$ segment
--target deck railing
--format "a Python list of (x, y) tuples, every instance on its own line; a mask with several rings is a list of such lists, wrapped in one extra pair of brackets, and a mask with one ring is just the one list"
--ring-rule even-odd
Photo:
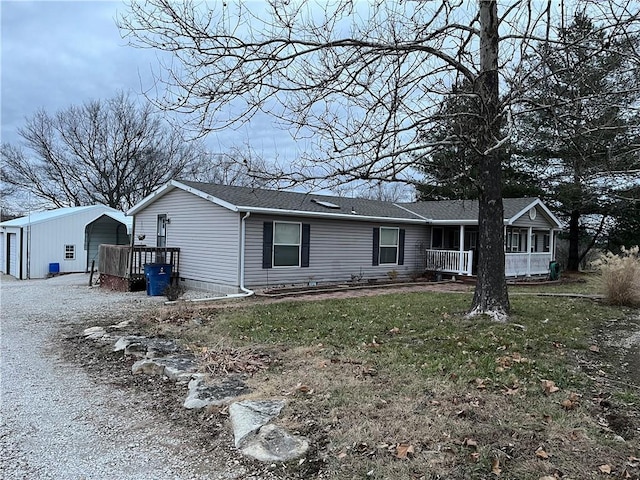
[(506, 276), (513, 277), (533, 275), (541, 275), (549, 273), (549, 262), (552, 261), (550, 252), (533, 252), (531, 253), (522, 252), (518, 253), (505, 253), (505, 272)]
[(134, 246), (132, 260), (129, 270), (128, 275), (130, 279), (144, 278), (144, 264), (161, 263), (171, 264), (172, 268), (172, 277), (179, 277), (179, 259), (180, 249), (173, 247), (156, 247)]
[[(462, 275), (472, 275), (473, 255), (474, 251), (442, 250), (426, 250), (426, 269), (439, 271), (444, 273), (448, 273)], [(543, 275), (549, 273), (549, 262), (552, 260), (550, 252), (518, 252), (518, 253), (505, 253), (505, 275), (509, 277), (536, 275)]]
[(457, 250), (426, 250), (426, 269), (438, 271), (446, 273), (454, 273), (464, 275), (472, 275), (473, 251), (465, 251), (461, 252)]
[(131, 280), (144, 279), (144, 265), (152, 263), (164, 263), (171, 264), (172, 268), (172, 277), (178, 277), (180, 265), (179, 259), (180, 249), (172, 247), (156, 247), (134, 246), (132, 251), (130, 246), (112, 245), (103, 244), (99, 246), (99, 268), (101, 274), (124, 278)]

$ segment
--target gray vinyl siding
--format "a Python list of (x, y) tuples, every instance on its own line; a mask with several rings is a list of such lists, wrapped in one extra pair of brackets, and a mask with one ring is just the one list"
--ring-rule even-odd
[[(180, 247), (180, 263), (179, 267), (180, 277), (190, 281), (239, 286), (240, 215), (180, 189), (175, 189), (151, 204), (146, 208), (135, 215), (135, 244), (144, 244), (148, 246), (156, 246), (157, 234), (157, 216), (165, 213), (170, 221), (166, 228), (166, 247)], [(140, 234), (145, 234), (144, 240), (137, 239)]]
[[(246, 244), (245, 282), (249, 288), (254, 287), (305, 283), (309, 281), (322, 282), (350, 281), (352, 275), (362, 275), (363, 279), (373, 278), (386, 279), (389, 271), (396, 270), (401, 277), (408, 275), (413, 271), (420, 268), (420, 245), (424, 245), (426, 229), (424, 225), (406, 225), (395, 223), (386, 224), (358, 221), (345, 221), (326, 219), (313, 219), (301, 217), (281, 217), (261, 215), (252, 215), (247, 221)], [(275, 267), (266, 269), (262, 269), (263, 239), (263, 225), (265, 221), (278, 221), (306, 223), (310, 225), (310, 244), (309, 267)], [(388, 265), (372, 266), (373, 229), (380, 226), (389, 227), (397, 227), (405, 229), (404, 265)]]
[(545, 213), (540, 207), (536, 207), (537, 213), (536, 217), (533, 221), (529, 217), (528, 212), (526, 212), (519, 218), (514, 222), (512, 226), (517, 227), (526, 228), (531, 227), (534, 229), (540, 229), (547, 230), (552, 228), (552, 223)]

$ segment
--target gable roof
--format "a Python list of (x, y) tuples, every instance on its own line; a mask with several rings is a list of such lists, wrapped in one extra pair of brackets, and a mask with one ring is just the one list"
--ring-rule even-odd
[(92, 223), (98, 220), (104, 216), (109, 217), (125, 225), (127, 229), (127, 234), (131, 234), (133, 229), (133, 218), (128, 216), (124, 212), (118, 211), (105, 211), (90, 222), (88, 224)]
[[(141, 201), (128, 211), (126, 215), (134, 215), (147, 206), (176, 188), (186, 191), (232, 211), (293, 215), (348, 218), (355, 220), (394, 220), (399, 222), (444, 224), (477, 224), (479, 208), (477, 200), (427, 201), (408, 203), (398, 203), (358, 198), (350, 198), (316, 194), (197, 182), (172, 180)], [(506, 225), (512, 223), (535, 206), (541, 206), (556, 228), (561, 227), (560, 223), (539, 199), (535, 198), (503, 198), (505, 221)]]
[(84, 212), (95, 210), (97, 214), (109, 210), (118, 211), (104, 205), (88, 205), (90, 206), (66, 207), (50, 210), (32, 213), (28, 215), (10, 220), (0, 223), (0, 226), (7, 227), (21, 227), (58, 219)]
[[(479, 212), (479, 204), (478, 200), (444, 200), (440, 201), (427, 201), (398, 204), (422, 216), (431, 223), (465, 223), (470, 224), (477, 223)], [(561, 223), (543, 203), (540, 199), (533, 197), (524, 197), (522, 198), (503, 198), (504, 217), (504, 221), (507, 225), (511, 224), (534, 207), (540, 207), (545, 213), (556, 229), (561, 227)]]
[(242, 212), (267, 213), (286, 215), (298, 215), (324, 217), (337, 217), (361, 220), (393, 220), (407, 222), (424, 223), (424, 219), (417, 215), (390, 202), (286, 191), (261, 189), (249, 187), (233, 186), (187, 181), (177, 181), (173, 180), (144, 199), (126, 213), (130, 215), (135, 214), (160, 197), (165, 195), (175, 188), (179, 188), (233, 211)]

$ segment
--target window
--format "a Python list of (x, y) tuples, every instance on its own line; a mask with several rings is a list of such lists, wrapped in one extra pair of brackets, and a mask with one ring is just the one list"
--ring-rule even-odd
[(514, 228), (514, 229), (509, 228), (507, 231), (507, 234), (505, 238), (505, 248), (506, 252), (526, 252), (526, 246), (527, 238), (528, 234), (526, 230)]
[(300, 266), (301, 227), (300, 223), (274, 222), (273, 245), (273, 267), (288, 266)]
[(464, 245), (465, 250), (470, 250), (475, 249), (477, 248), (478, 238), (478, 232), (473, 230), (465, 230), (465, 247)]
[(167, 214), (162, 214), (157, 216), (157, 238), (156, 247), (166, 247), (166, 236)]
[(65, 245), (65, 257), (64, 255), (65, 260), (75, 260), (75, 245)]
[(398, 262), (399, 228), (390, 228), (380, 227), (380, 252), (379, 254), (380, 264), (397, 264)]
[(373, 227), (373, 245), (372, 266), (396, 264), (399, 265), (404, 265), (404, 255), (405, 229), (392, 227)]
[(442, 248), (443, 246), (443, 229), (438, 227), (434, 227), (432, 231), (432, 243), (431, 248), (435, 249)]
[(310, 239), (310, 224), (291, 222), (276, 222), (268, 221), (263, 223), (263, 243), (262, 268), (283, 267), (309, 267)]

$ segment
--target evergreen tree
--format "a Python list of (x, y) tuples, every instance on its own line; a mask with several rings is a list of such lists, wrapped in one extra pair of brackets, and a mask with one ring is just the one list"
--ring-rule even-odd
[(522, 108), (517, 117), (518, 139), (516, 149), (526, 160), (529, 170), (538, 172), (546, 192), (546, 200), (568, 224), (569, 251), (567, 269), (578, 270), (580, 263), (597, 240), (597, 235), (602, 233), (607, 217), (615, 213), (616, 189), (627, 189), (637, 174), (638, 163), (637, 144), (632, 138), (637, 137), (638, 119), (632, 109), (640, 99), (640, 72), (635, 64), (634, 53), (640, 45), (637, 37), (630, 35), (623, 38), (612, 39), (584, 13), (576, 14), (569, 27), (559, 29), (558, 41), (540, 43), (537, 56), (529, 56), (522, 72), (523, 97)]

